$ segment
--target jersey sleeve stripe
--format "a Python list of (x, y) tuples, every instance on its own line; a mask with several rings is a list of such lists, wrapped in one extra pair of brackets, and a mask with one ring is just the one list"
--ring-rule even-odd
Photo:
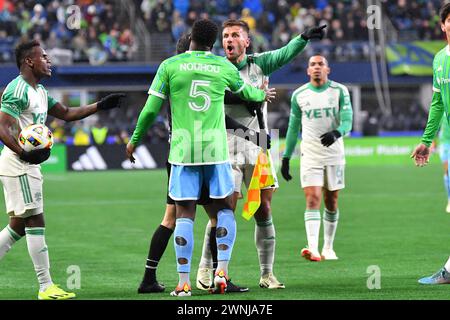
[(27, 86), (25, 82), (23, 81), (21, 81), (23, 85), (22, 84), (21, 90), (19, 94), (20, 95), (19, 97), (21, 100), (24, 96), (24, 93), (26, 89)]
[(236, 94), (242, 91), (244, 88), (246, 84), (245, 81), (242, 86), (236, 91), (233, 92), (232, 90), (233, 95), (234, 94)]
[(441, 92), (441, 90), (434, 87), (433, 86), (433, 91), (439, 93)]
[(148, 91), (148, 95), (149, 94), (156, 96), (165, 100), (167, 98), (166, 95), (163, 94), (152, 89), (149, 89)]
[(22, 96), (23, 90), (23, 88), (25, 84), (19, 80), (18, 83), (17, 87), (15, 89), (14, 93), (14, 97), (18, 98), (19, 100)]
[(18, 117), (20, 116), (16, 114), (8, 109), (4, 108), (1, 108), (0, 111), (1, 111), (15, 118), (16, 119), (20, 118)]

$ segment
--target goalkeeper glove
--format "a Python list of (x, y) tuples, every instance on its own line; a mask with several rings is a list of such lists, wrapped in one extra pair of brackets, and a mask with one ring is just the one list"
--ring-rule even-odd
[(49, 148), (46, 148), (42, 149), (37, 149), (29, 151), (27, 151), (23, 150), (19, 155), (20, 159), (26, 162), (33, 164), (39, 164), (45, 161), (49, 158), (51, 152)]
[(342, 136), (340, 132), (338, 130), (334, 130), (320, 136), (321, 142), (325, 147), (328, 147), (332, 145), (336, 140)]
[(319, 27), (317, 27), (307, 28), (301, 35), (302, 38), (307, 41), (313, 39), (315, 39), (322, 40), (325, 34), (325, 32), (323, 29), (327, 27), (327, 25), (323, 25)]
[(287, 181), (291, 180), (292, 178), (292, 177), (289, 172), (289, 163), (290, 159), (288, 158), (283, 158), (282, 161), (281, 171), (283, 178)]
[(97, 109), (100, 110), (108, 110), (116, 107), (120, 108), (124, 102), (126, 95), (127, 94), (121, 93), (117, 93), (115, 94), (111, 94), (103, 98), (99, 101), (97, 103)]

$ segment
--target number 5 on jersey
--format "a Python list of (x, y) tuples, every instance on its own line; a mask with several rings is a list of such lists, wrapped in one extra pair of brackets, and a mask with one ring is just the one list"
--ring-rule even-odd
[(193, 101), (189, 101), (188, 103), (190, 108), (195, 111), (200, 112), (202, 112), (208, 110), (211, 104), (211, 99), (207, 92), (201, 89), (203, 88), (200, 87), (209, 87), (211, 82), (212, 81), (196, 80), (192, 80), (189, 96), (192, 98), (195, 98), (200, 97), (204, 99), (204, 101), (203, 105), (198, 105)]

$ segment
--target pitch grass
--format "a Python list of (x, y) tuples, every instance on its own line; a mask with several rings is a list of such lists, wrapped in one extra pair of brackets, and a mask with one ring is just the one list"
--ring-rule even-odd
[[(238, 210), (238, 233), (230, 269), (232, 279), (235, 283), (249, 286), (250, 293), (219, 296), (195, 289), (191, 299), (380, 299), (449, 299), (450, 286), (424, 287), (417, 283), (418, 278), (433, 273), (441, 267), (450, 253), (450, 215), (445, 213), (446, 199), (439, 162), (422, 169), (411, 166), (347, 167), (347, 188), (341, 193), (340, 204), (341, 216), (335, 247), (340, 260), (317, 263), (304, 261), (299, 254), (306, 241), (303, 216), (305, 204), (298, 180), (298, 168), (293, 168), (296, 177), (289, 183), (280, 180), (281, 186), (273, 198), (273, 211), (277, 237), (275, 273), (286, 285), (286, 290), (269, 291), (258, 288), (259, 274), (258, 262), (254, 243), (254, 221), (247, 222), (240, 217), (241, 205)], [(165, 208), (165, 171), (159, 170), (135, 172), (106, 172), (47, 174), (45, 182), (46, 234), (50, 255), (52, 277), (65, 288), (68, 277), (67, 268), (72, 265), (80, 266), (81, 274), (81, 288), (76, 290), (79, 299), (174, 299), (168, 295), (177, 283), (177, 277), (173, 245), (171, 241), (158, 269), (158, 279), (166, 284), (166, 293), (138, 296), (136, 289), (142, 277), (151, 235), (160, 222)], [(27, 252), (26, 241), (22, 238), (0, 263), (0, 299), (36, 299), (38, 288), (32, 264)], [(194, 284), (207, 217), (200, 207), (195, 224), (195, 249), (193, 258), (191, 280)], [(381, 271), (381, 290), (368, 290), (368, 266), (377, 265)], [(7, 224), (7, 215), (0, 215), (1, 227)]]

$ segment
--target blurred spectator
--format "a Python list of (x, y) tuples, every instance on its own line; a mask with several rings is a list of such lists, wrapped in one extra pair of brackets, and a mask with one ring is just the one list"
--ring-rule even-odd
[(93, 127), (91, 128), (91, 132), (94, 144), (101, 145), (105, 143), (108, 133), (108, 127), (101, 124), (100, 121), (97, 121)]
[(73, 142), (74, 145), (79, 146), (86, 146), (91, 144), (90, 133), (89, 127), (85, 124), (79, 121), (75, 122), (72, 128)]

